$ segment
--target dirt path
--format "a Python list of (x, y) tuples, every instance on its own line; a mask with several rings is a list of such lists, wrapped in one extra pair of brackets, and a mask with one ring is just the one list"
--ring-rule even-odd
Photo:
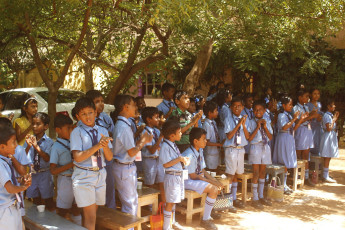
[[(272, 207), (266, 208), (262, 211), (257, 211), (250, 206), (250, 202), (247, 202), (246, 208), (237, 212), (236, 214), (227, 213), (223, 214), (223, 218), (215, 222), (219, 229), (287, 229), (292, 230), (301, 229), (305, 230), (314, 229), (326, 229), (330, 230), (345, 229), (345, 148), (340, 149), (340, 157), (336, 159), (331, 160), (330, 175), (338, 182), (334, 184), (330, 183), (323, 183), (315, 188), (311, 188), (306, 186), (301, 190), (296, 191), (290, 196), (284, 196), (284, 202), (280, 203), (275, 202)], [(196, 220), (192, 226), (186, 226), (186, 229), (204, 229), (199, 227)], [(184, 217), (178, 216), (178, 220), (181, 224), (185, 224)]]

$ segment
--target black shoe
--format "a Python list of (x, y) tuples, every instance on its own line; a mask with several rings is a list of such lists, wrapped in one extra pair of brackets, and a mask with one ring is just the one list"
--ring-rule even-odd
[(272, 206), (272, 202), (264, 198), (260, 198), (259, 200), (261, 204), (268, 206)]
[(229, 212), (233, 213), (237, 213), (237, 209), (233, 206), (230, 206), (228, 209)]
[(221, 219), (222, 215), (213, 211), (211, 213), (211, 217), (215, 220)]
[(306, 179), (304, 184), (311, 187), (315, 187), (316, 185), (309, 179), (307, 179), (307, 181)]
[(242, 202), (243, 201), (238, 200), (234, 200), (233, 203), (233, 205), (234, 207), (242, 209), (246, 207), (245, 206)]
[(175, 230), (182, 230), (186, 229), (177, 222), (176, 222), (172, 224), (172, 228)]
[(252, 200), (252, 204), (251, 204), (254, 208), (262, 210), (264, 209), (264, 207), (260, 202), (259, 200)]
[(202, 227), (208, 230), (216, 230), (218, 229), (216, 225), (214, 224), (212, 219), (208, 219), (210, 220), (201, 220), (200, 225)]

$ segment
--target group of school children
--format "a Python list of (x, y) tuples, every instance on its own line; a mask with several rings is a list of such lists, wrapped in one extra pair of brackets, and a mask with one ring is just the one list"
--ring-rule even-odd
[[(310, 152), (324, 157), (324, 168), (323, 179), (327, 182), (335, 182), (328, 173), (330, 159), (338, 156), (338, 147), (336, 125), (339, 113), (335, 111), (334, 101), (330, 100), (323, 105), (327, 112), (321, 112), (320, 93), (317, 89), (308, 92), (302, 89), (298, 93), (295, 107), (291, 98), (285, 95), (277, 101), (273, 99), (271, 90), (267, 90), (264, 100), (253, 101), (253, 96), (249, 94), (233, 97), (230, 91), (219, 84), (218, 89), (206, 98), (199, 95), (192, 98), (184, 91), (178, 90), (171, 83), (163, 83), (162, 88), (163, 100), (157, 107), (146, 107), (144, 99), (140, 97), (134, 98), (128, 95), (118, 95), (115, 101), (115, 111), (111, 114), (112, 118), (103, 112), (104, 102), (102, 94), (96, 90), (92, 90), (77, 101), (72, 113), (76, 123), (67, 115), (59, 114), (53, 119), (57, 138), (55, 142), (45, 134), (49, 126), (50, 119), (48, 115), (37, 111), (37, 100), (33, 97), (23, 98), (22, 115), (12, 122), (7, 118), (0, 117), (0, 229), (24, 229), (21, 217), (25, 215), (23, 199), (24, 191), (27, 198), (31, 198), (35, 204), (45, 204), (48, 210), (55, 211), (53, 175), (57, 175), (57, 194), (56, 201), (57, 213), (89, 229), (95, 229), (97, 208), (100, 204), (115, 209), (115, 187), (120, 201), (123, 212), (136, 215), (138, 206), (137, 179), (138, 172), (142, 172), (145, 185), (151, 187), (157, 184), (161, 191), (161, 199), (164, 204), (164, 215), (163, 229), (184, 229), (175, 220), (175, 205), (183, 200), (185, 189), (207, 194), (201, 226), (207, 229), (218, 229), (212, 220), (221, 218), (220, 214), (212, 211), (218, 195), (223, 186), (219, 181), (210, 175), (208, 171), (219, 172), (219, 165), (225, 163), (225, 173), (229, 181), (234, 205), (229, 211), (236, 212), (236, 208), (244, 208), (244, 204), (236, 198), (237, 186), (237, 176), (244, 173), (245, 154), (248, 153), (248, 163), (252, 165), (254, 174), (252, 182), (252, 206), (262, 210), (264, 205), (273, 205), (264, 196), (264, 188), (266, 175), (266, 165), (274, 163), (286, 166), (284, 192), (291, 195), (292, 191), (286, 184), (289, 169), (297, 167), (297, 159), (309, 160)], [(305, 177), (307, 185), (315, 186), (309, 178), (309, 164), (306, 163)]]

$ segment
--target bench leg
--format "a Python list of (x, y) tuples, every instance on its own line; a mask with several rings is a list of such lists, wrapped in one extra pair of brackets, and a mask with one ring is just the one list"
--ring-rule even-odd
[[(201, 201), (201, 206), (199, 207), (205, 207), (206, 196), (208, 196), (206, 194), (202, 196)], [(200, 219), (202, 220), (204, 212), (204, 208), (200, 214)]]
[(242, 180), (242, 202), (245, 204), (247, 200), (247, 179), (245, 176)]
[(187, 205), (186, 220), (186, 224), (188, 225), (192, 224), (192, 220), (193, 212), (192, 213), (194, 206), (193, 208), (194, 204), (194, 199), (193, 197), (189, 197), (188, 199), (187, 197)]
[(297, 190), (297, 186), (298, 174), (298, 168), (294, 168), (293, 173), (294, 173), (293, 178), (293, 190), (296, 191)]
[(305, 167), (302, 167), (301, 170), (301, 182), (300, 187), (302, 188), (304, 186), (305, 174)]
[[(137, 217), (141, 217), (141, 206), (138, 206), (137, 215)], [(139, 230), (143, 229), (141, 227), (141, 224), (138, 224), (137, 229)]]
[(152, 205), (152, 215), (157, 215), (158, 211), (158, 194), (155, 198), (155, 199)]
[(317, 183), (319, 183), (319, 179), (320, 167), (319, 168), (320, 163), (317, 159), (315, 162), (315, 166), (316, 178)]

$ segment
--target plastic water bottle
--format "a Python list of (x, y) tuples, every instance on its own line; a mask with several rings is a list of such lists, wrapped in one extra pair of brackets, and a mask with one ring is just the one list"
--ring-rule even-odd
[(276, 177), (273, 177), (271, 182), (271, 186), (274, 187), (276, 187)]

